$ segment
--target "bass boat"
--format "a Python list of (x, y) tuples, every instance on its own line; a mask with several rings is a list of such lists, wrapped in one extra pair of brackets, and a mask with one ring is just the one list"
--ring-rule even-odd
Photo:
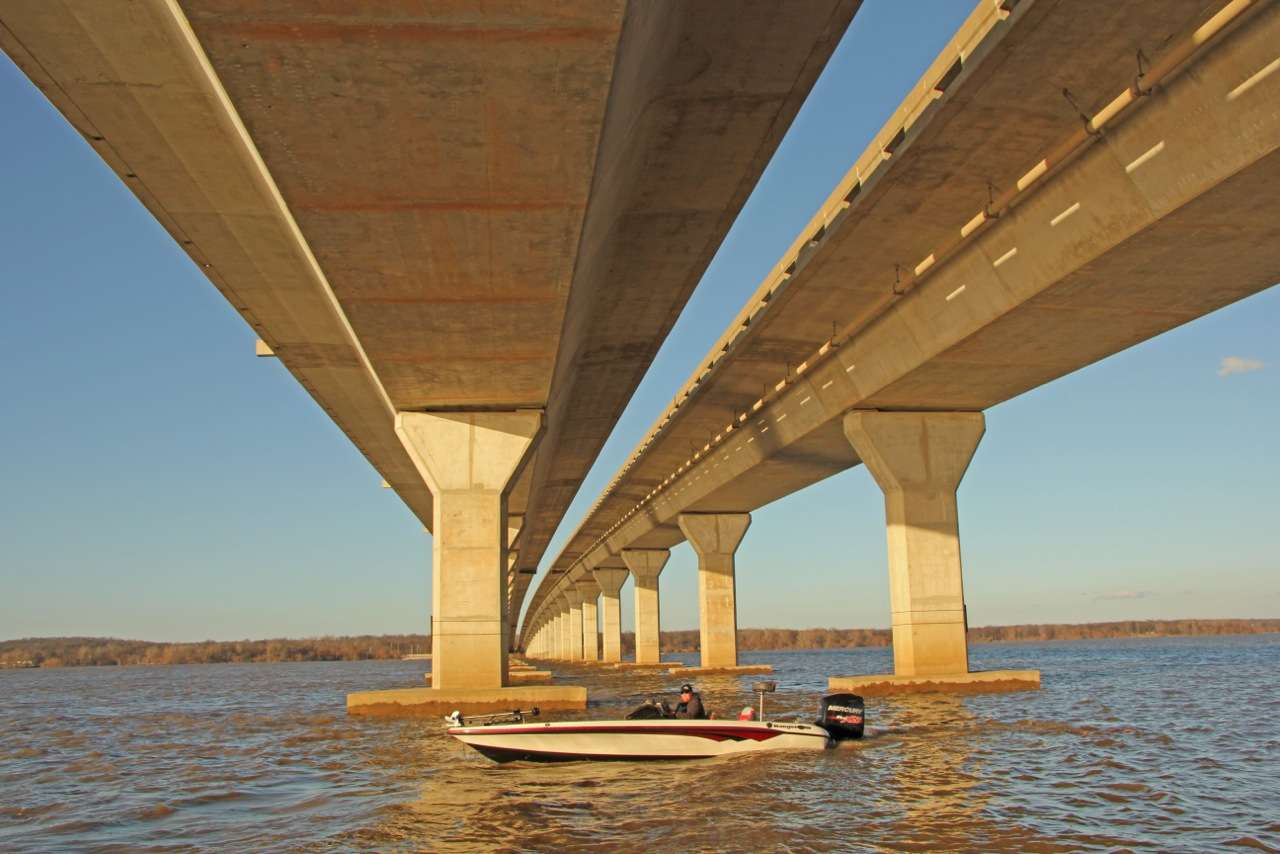
[[(817, 722), (784, 720), (694, 720), (659, 717), (661, 707), (646, 703), (623, 720), (573, 721), (526, 723), (525, 717), (538, 715), (537, 709), (490, 715), (464, 717), (457, 712), (447, 717), (447, 733), (498, 763), (516, 760), (549, 761), (697, 759), (752, 752), (780, 750), (825, 750), (844, 740), (862, 738), (864, 725), (864, 699), (854, 694), (834, 694), (823, 697)], [(773, 690), (772, 682), (755, 685), (758, 690)]]

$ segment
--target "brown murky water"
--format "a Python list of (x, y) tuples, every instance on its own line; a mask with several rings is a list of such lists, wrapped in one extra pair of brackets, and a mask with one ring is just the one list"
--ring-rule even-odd
[[(392, 851), (876, 851), (881, 850), (1124, 851), (1280, 850), (1280, 635), (1254, 637), (988, 646), (974, 648), (975, 667), (1039, 667), (1046, 685), (1040, 693), (869, 701), (869, 738), (827, 753), (757, 755), (698, 762), (497, 766), (442, 735), (439, 722), (348, 719), (341, 709), (346, 690), (419, 684), (421, 664), (379, 662), (0, 671), (0, 851), (365, 850)], [(776, 666), (779, 684), (773, 711), (812, 714), (828, 674), (885, 671), (887, 650), (755, 653)], [(591, 717), (609, 717), (672, 685), (668, 677), (575, 670), (562, 673), (591, 687)], [(748, 701), (749, 678), (723, 678), (700, 685), (710, 705), (729, 713)]]

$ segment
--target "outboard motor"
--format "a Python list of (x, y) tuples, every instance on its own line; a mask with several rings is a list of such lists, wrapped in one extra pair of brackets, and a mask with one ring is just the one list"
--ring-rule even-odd
[(837, 742), (845, 740), (862, 738), (864, 731), (864, 701), (861, 696), (853, 694), (831, 694), (823, 697), (820, 708), (820, 716), (816, 723), (828, 731), (831, 738)]

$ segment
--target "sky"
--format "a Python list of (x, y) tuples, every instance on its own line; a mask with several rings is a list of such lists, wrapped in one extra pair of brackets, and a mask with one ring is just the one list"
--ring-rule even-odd
[[(0, 53), (0, 483), (0, 638), (72, 635), (188, 640), (427, 631), (430, 612), (431, 538), (354, 447), (276, 360), (254, 358), (254, 333), (42, 95)], [(964, 580), (971, 625), (1162, 618), (1280, 617), (1280, 334), (1280, 288), (1273, 288), (989, 410), (986, 435), (959, 491)], [(866, 0), (589, 474), (543, 560), (543, 570), (666, 403), (966, 16), (971, 4), (947, 0)], [(882, 495), (862, 466), (758, 510), (736, 559), (740, 627), (884, 627), (890, 623)], [(696, 560), (687, 544), (676, 548), (660, 580), (663, 629), (697, 628)], [(624, 629), (631, 627), (631, 582), (623, 588)]]

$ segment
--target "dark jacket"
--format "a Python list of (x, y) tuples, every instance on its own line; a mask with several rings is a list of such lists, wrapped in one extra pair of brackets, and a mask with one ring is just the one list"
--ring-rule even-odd
[(673, 717), (680, 719), (706, 719), (706, 714), (699, 694), (695, 692), (687, 703), (681, 701), (676, 704)]

